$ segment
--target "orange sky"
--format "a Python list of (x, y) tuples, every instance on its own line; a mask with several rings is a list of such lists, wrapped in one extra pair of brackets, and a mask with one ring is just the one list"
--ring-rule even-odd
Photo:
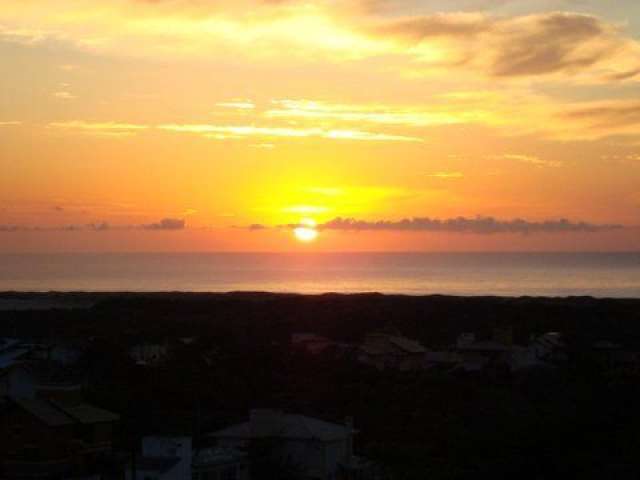
[[(406, 0), (287, 1), (245, 0), (3, 0), (0, 15), (0, 252), (96, 251), (469, 250), (640, 250), (640, 4), (634, 0), (569, 2), (565, 0), (464, 1)], [(303, 220), (317, 223), (318, 238), (308, 244), (296, 240), (290, 229)], [(401, 219), (426, 218), (442, 220), (443, 227), (419, 220), (407, 229)], [(358, 220), (346, 228), (330, 222), (338, 217)], [(450, 221), (460, 216), (467, 220), (462, 231)], [(496, 220), (487, 228), (485, 217)]]

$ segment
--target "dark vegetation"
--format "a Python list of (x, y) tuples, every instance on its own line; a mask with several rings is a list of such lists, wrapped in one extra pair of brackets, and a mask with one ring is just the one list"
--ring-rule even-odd
[[(96, 303), (90, 309), (0, 312), (0, 335), (83, 339), (89, 345), (82, 361), (87, 376), (87, 400), (122, 415), (120, 442), (125, 449), (143, 434), (177, 432), (199, 434), (244, 419), (250, 408), (274, 407), (337, 421), (352, 414), (360, 431), (355, 450), (381, 463), (399, 479), (496, 477), (541, 478), (635, 478), (640, 470), (640, 376), (635, 369), (614, 370), (602, 368), (590, 355), (589, 346), (600, 339), (615, 342), (632, 351), (640, 351), (640, 300), (505, 298), (407, 297), (372, 294), (310, 296), (240, 293), (236, 294), (115, 294), (79, 296)], [(558, 369), (456, 376), (443, 371), (381, 372), (359, 365), (351, 355), (306, 355), (290, 349), (289, 334), (310, 331), (342, 342), (357, 343), (365, 334), (391, 325), (432, 349), (447, 348), (461, 332), (470, 331), (487, 338), (495, 326), (513, 326), (515, 343), (526, 344), (530, 335), (553, 331), (565, 332), (569, 343), (569, 361)], [(165, 363), (154, 368), (134, 366), (128, 356), (130, 346), (144, 342), (171, 342), (171, 356)], [(196, 341), (185, 346), (178, 339), (192, 336)]]

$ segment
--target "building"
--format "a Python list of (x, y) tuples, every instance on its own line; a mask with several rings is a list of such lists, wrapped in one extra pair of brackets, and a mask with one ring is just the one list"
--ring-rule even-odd
[(479, 372), (490, 366), (495, 366), (501, 364), (507, 365), (510, 363), (512, 347), (496, 340), (485, 340), (477, 341), (474, 333), (463, 333), (458, 338), (456, 344), (456, 351), (461, 359), (461, 363), (455, 368), (465, 372)]
[(125, 472), (125, 480), (171, 480), (249, 480), (249, 465), (248, 454), (233, 448), (215, 447), (204, 448), (194, 451), (192, 445), (192, 437), (147, 436), (141, 440), (141, 454), (133, 457), (127, 466)]
[(133, 457), (126, 469), (125, 474), (126, 480), (178, 480), (191, 479), (192, 447), (192, 439), (188, 437), (171, 437), (149, 436), (143, 438), (141, 455)]
[(192, 467), (192, 480), (249, 480), (250, 476), (250, 470), (249, 457), (247, 453), (233, 448), (211, 447), (198, 450), (193, 458)]
[(353, 471), (358, 468), (358, 460), (353, 454), (353, 437), (355, 433), (350, 418), (343, 424), (332, 423), (302, 415), (287, 414), (276, 410), (252, 410), (248, 421), (210, 434), (209, 437), (216, 440), (218, 447), (246, 451), (261, 452), (276, 466), (301, 479), (332, 480), (347, 478), (354, 478)]
[(425, 354), (424, 361), (424, 365), (425, 369), (438, 369), (442, 371), (449, 371), (462, 363), (462, 357), (457, 352), (447, 351), (430, 351)]
[(336, 345), (336, 342), (326, 337), (311, 333), (295, 333), (291, 335), (291, 345), (293, 349), (302, 352), (312, 355), (317, 355)]
[(68, 397), (64, 400), (40, 397), (25, 398), (7, 397), (0, 399), (0, 462), (6, 478), (13, 479), (26, 479), (35, 478), (44, 479), (87, 475), (95, 472), (96, 467), (111, 455), (112, 449), (113, 428), (120, 417), (107, 411)]
[(376, 333), (372, 333), (367, 335), (358, 350), (358, 359), (360, 363), (372, 366), (380, 370), (390, 369), (405, 370), (413, 370), (423, 368), (427, 349), (418, 342), (407, 338), (398, 334)]
[(160, 364), (166, 360), (169, 352), (169, 348), (167, 344), (155, 344), (143, 343), (132, 347), (129, 351), (130, 358), (139, 366), (154, 366)]
[(37, 380), (33, 373), (25, 364), (19, 363), (15, 363), (0, 369), (0, 397), (4, 396), (17, 397), (32, 397), (35, 395)]
[(534, 349), (536, 357), (540, 360), (554, 364), (562, 363), (566, 362), (568, 358), (567, 351), (567, 347), (562, 334), (558, 332), (549, 332), (533, 338), (531, 342), (531, 347)]

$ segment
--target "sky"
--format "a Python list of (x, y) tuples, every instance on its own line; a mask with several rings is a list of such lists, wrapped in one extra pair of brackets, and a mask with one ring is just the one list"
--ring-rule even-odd
[(629, 0), (292, 0), (2, 0), (0, 14), (0, 252), (117, 251), (471, 251), (498, 250), (619, 251), (640, 249), (640, 2)]

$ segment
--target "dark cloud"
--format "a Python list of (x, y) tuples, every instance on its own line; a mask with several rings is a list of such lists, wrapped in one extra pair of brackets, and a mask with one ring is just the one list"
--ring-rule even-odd
[(491, 27), (489, 20), (483, 17), (473, 17), (457, 16), (441, 14), (434, 14), (434, 15), (405, 19), (381, 25), (375, 28), (373, 32), (383, 35), (399, 36), (415, 42), (418, 42), (431, 37), (446, 36), (474, 36), (479, 33), (488, 31)]
[(582, 52), (586, 43), (593, 40), (604, 39), (609, 35), (608, 29), (601, 21), (591, 16), (567, 13), (553, 13), (537, 16), (520, 31), (511, 32), (504, 35), (492, 68), (494, 75), (502, 76), (536, 75), (569, 70), (578, 70), (594, 65), (618, 46), (605, 41)]
[(185, 229), (186, 223), (184, 219), (165, 218), (156, 223), (149, 224), (143, 226), (144, 229), (153, 230), (161, 230), (168, 231), (181, 230)]
[(405, 219), (398, 221), (381, 220), (372, 222), (339, 217), (316, 227), (321, 230), (362, 231), (396, 231), (473, 233), (480, 234), (514, 233), (519, 234), (549, 233), (594, 232), (625, 228), (620, 225), (602, 225), (583, 222), (573, 222), (567, 219), (549, 220), (541, 222), (529, 221), (523, 219), (499, 220), (492, 217), (479, 217), (471, 218), (459, 217), (447, 219), (433, 219), (428, 217), (420, 218)]
[(179, 219), (165, 218), (156, 223), (139, 225), (122, 225), (112, 226), (106, 222), (101, 222), (85, 224), (74, 224), (59, 226), (35, 226), (13, 225), (0, 225), (0, 232), (76, 232), (85, 231), (102, 232), (110, 230), (116, 230), (120, 231), (141, 229), (145, 230), (170, 231), (184, 230), (186, 226), (185, 220)]
[(103, 223), (91, 224), (87, 225), (88, 228), (95, 231), (106, 231), (110, 229), (111, 228), (109, 224), (105, 222), (101, 222)]
[(631, 101), (629, 102), (618, 102), (582, 108), (573, 110), (564, 114), (563, 117), (573, 120), (582, 120), (590, 123), (595, 128), (607, 128), (640, 125), (640, 101)]
[(15, 225), (0, 225), (0, 232), (15, 232), (23, 230), (23, 227), (22, 227)]
[[(521, 17), (493, 17), (481, 14), (436, 14), (402, 19), (380, 24), (373, 28), (373, 34), (385, 37), (391, 37), (415, 43), (437, 38), (454, 42), (456, 55), (451, 58), (451, 64), (477, 66), (497, 77), (535, 76), (561, 72), (572, 74), (586, 70), (610, 59), (614, 54), (625, 51), (630, 45), (613, 26), (593, 16), (575, 13), (552, 12)], [(630, 63), (623, 69), (606, 76), (608, 80), (627, 80), (640, 74), (640, 59), (635, 63)]]

